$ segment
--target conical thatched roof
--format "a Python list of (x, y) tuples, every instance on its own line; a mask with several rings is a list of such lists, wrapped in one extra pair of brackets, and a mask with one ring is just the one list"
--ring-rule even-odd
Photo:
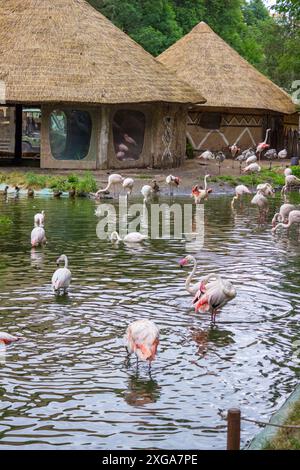
[(37, 103), (49, 102), (104, 103), (134, 103), (155, 101), (185, 103), (205, 102), (202, 95), (183, 82), (92, 7), (85, 0), (0, 0), (0, 80), (4, 80), (6, 87), (6, 102)]
[(209, 106), (221, 108), (242, 108), (267, 110), (285, 113), (295, 112), (295, 108), (289, 95), (253, 67), (225, 42), (205, 23), (201, 22), (191, 32), (181, 39), (157, 58), (188, 83), (203, 93), (207, 100), (205, 107)]

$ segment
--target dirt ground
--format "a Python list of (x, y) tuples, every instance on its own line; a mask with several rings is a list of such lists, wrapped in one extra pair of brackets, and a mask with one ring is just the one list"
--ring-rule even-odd
[[(207, 164), (198, 160), (194, 159), (192, 160), (186, 160), (182, 166), (178, 168), (160, 170), (147, 168), (143, 169), (113, 170), (98, 170), (92, 172), (98, 184), (99, 189), (105, 187), (107, 183), (108, 174), (119, 173), (124, 177), (132, 177), (135, 181), (133, 195), (139, 195), (143, 185), (148, 184), (155, 178), (160, 188), (162, 195), (170, 193), (165, 181), (166, 177), (171, 174), (177, 176), (181, 179), (180, 187), (176, 190), (176, 194), (181, 195), (189, 195), (193, 185), (203, 183), (203, 179), (206, 174), (213, 176), (224, 175), (240, 176), (240, 166), (238, 162), (234, 162), (230, 159), (224, 161), (219, 170), (218, 164), (214, 161), (209, 161)], [(20, 173), (31, 172), (42, 174), (61, 175), (68, 175), (71, 173), (83, 174), (85, 171), (67, 170), (48, 170), (26, 166), (10, 167), (0, 167), (0, 173), (12, 173), (16, 172)], [(209, 186), (213, 189), (214, 193), (233, 193), (234, 189), (232, 186), (223, 183), (219, 184), (212, 182)], [(272, 169), (279, 168), (283, 169), (289, 164), (289, 160), (281, 160), (273, 163)], [(265, 168), (269, 168), (269, 161), (261, 161), (260, 165)]]

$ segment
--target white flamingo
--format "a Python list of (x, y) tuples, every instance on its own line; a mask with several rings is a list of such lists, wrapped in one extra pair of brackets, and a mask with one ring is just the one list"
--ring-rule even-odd
[(235, 195), (232, 200), (231, 203), (231, 207), (234, 208), (235, 202), (241, 199), (243, 195), (247, 194), (251, 194), (251, 192), (247, 186), (243, 185), (237, 185), (235, 189)]
[(206, 160), (213, 160), (215, 159), (214, 155), (211, 151), (207, 150), (205, 151), (201, 154), (201, 155), (196, 158), (199, 160), (201, 159)]
[(170, 195), (173, 195), (173, 189), (178, 187), (180, 183), (180, 179), (179, 178), (172, 175), (168, 175), (166, 179), (166, 183), (169, 187), (170, 193)]
[(266, 214), (268, 210), (268, 200), (266, 196), (259, 190), (256, 194), (251, 201), (251, 204), (256, 205), (259, 209), (259, 211)]
[(295, 176), (291, 174), (290, 174), (286, 176), (285, 177), (285, 184), (282, 189), (282, 194), (286, 193), (289, 189), (300, 186), (300, 179)]
[(237, 156), (241, 149), (237, 146), (237, 142), (236, 142), (231, 146), (229, 146), (229, 148), (231, 155), (233, 159)]
[(45, 219), (45, 212), (44, 210), (40, 213), (35, 214), (34, 219), (34, 226), (37, 227), (39, 226), (44, 227)]
[(201, 279), (199, 286), (191, 286), (191, 281), (197, 268), (197, 261), (192, 255), (188, 255), (180, 261), (180, 265), (183, 266), (193, 263), (194, 265), (192, 272), (187, 279), (185, 285), (187, 291), (195, 296), (193, 302), (196, 312), (211, 312), (211, 319), (214, 324), (216, 315), (225, 304), (236, 297), (236, 290), (230, 281), (222, 279), (220, 275), (216, 274), (210, 274)]
[(122, 185), (125, 190), (127, 194), (127, 196), (132, 194), (133, 189), (134, 185), (134, 180), (131, 178), (125, 178)]
[(192, 188), (192, 192), (191, 196), (194, 197), (195, 204), (199, 204), (203, 201), (201, 200), (207, 200), (210, 193), (212, 193), (212, 189), (207, 187), (207, 181), (210, 176), (208, 173), (204, 178), (204, 189), (199, 188), (198, 185), (197, 185)]
[(295, 225), (300, 225), (300, 210), (292, 210), (289, 214), (288, 218), (288, 222), (286, 223), (281, 222), (276, 225), (272, 230), (273, 234), (274, 232), (275, 234), (279, 227), (282, 227), (288, 230), (289, 230), (292, 225), (297, 224)]
[(286, 159), (288, 155), (288, 153), (286, 149), (284, 149), (278, 152), (278, 158), (282, 159)]
[(110, 236), (110, 240), (114, 243), (117, 243), (122, 241), (126, 243), (140, 243), (147, 239), (148, 237), (138, 232), (132, 232), (128, 234), (122, 239), (118, 233), (119, 232), (114, 231)]
[(36, 247), (44, 245), (47, 242), (44, 228), (42, 227), (36, 227), (32, 230), (31, 235), (31, 245), (33, 248)]
[(60, 294), (61, 289), (64, 293), (67, 293), (67, 291), (70, 285), (72, 276), (71, 272), (68, 268), (68, 259), (66, 255), (61, 255), (56, 262), (58, 267), (62, 261), (64, 264), (64, 268), (58, 268), (54, 273), (52, 277), (52, 286), (54, 293)]
[(250, 173), (254, 174), (255, 173), (259, 173), (261, 170), (261, 168), (259, 164), (255, 162), (245, 167), (243, 170), (244, 173)]
[(256, 162), (257, 160), (257, 158), (255, 154), (250, 156), (246, 159), (246, 162), (245, 160), (246, 165), (249, 165)]
[(138, 320), (130, 324), (127, 329), (124, 338), (125, 347), (129, 355), (130, 354), (135, 354), (138, 362), (138, 360), (145, 361), (149, 361), (149, 370), (151, 366), (151, 362), (155, 359), (159, 342), (159, 328), (155, 324), (155, 323), (146, 319)]
[(110, 190), (111, 186), (113, 189), (114, 195), (117, 186), (122, 186), (124, 179), (120, 174), (113, 174), (109, 176), (108, 181), (106, 188), (97, 191), (95, 195), (97, 197), (98, 197), (103, 193), (105, 193)]
[(141, 190), (141, 192), (144, 198), (144, 203), (146, 204), (149, 200), (151, 197), (153, 192), (153, 188), (149, 185), (144, 185)]
[(262, 183), (258, 185), (257, 186), (257, 191), (258, 191), (262, 194), (267, 197), (270, 196), (274, 197), (275, 196), (275, 192), (271, 184), (269, 183)]
[(259, 155), (259, 160), (260, 162), (262, 152), (270, 147), (270, 144), (267, 144), (268, 138), (271, 131), (271, 129), (267, 129), (265, 137), (265, 140), (263, 142), (259, 143), (256, 149), (256, 153), (260, 154)]
[(272, 226), (275, 227), (277, 223), (287, 223), (288, 221), (289, 214), (291, 211), (296, 209), (295, 205), (289, 204), (287, 204), (289, 203), (281, 205), (281, 206), (278, 213), (275, 213), (275, 214), (272, 220)]
[(284, 175), (285, 177), (291, 175), (292, 175), (292, 169), (288, 167), (286, 167), (284, 171)]

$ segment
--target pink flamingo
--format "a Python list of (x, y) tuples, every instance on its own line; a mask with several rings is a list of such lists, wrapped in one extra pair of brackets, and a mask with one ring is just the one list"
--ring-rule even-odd
[(251, 191), (249, 190), (247, 186), (243, 185), (237, 185), (235, 189), (235, 195), (232, 200), (231, 203), (231, 207), (234, 208), (235, 201), (237, 201), (241, 199), (243, 195), (247, 194), (251, 194)]
[(170, 191), (170, 196), (174, 195), (173, 194), (173, 190), (174, 186), (176, 188), (178, 187), (180, 183), (180, 179), (179, 178), (172, 175), (168, 175), (166, 179), (166, 183), (169, 187)]
[(139, 320), (132, 323), (128, 326), (124, 339), (126, 349), (129, 355), (135, 353), (138, 364), (138, 360), (145, 361), (149, 361), (149, 370), (151, 367), (151, 362), (155, 359), (159, 342), (159, 328), (150, 320), (145, 319), (143, 320)]
[(44, 227), (45, 217), (45, 212), (44, 210), (40, 213), (35, 214), (34, 219), (34, 223), (35, 227), (41, 226), (39, 227)]
[(64, 294), (66, 294), (71, 282), (71, 272), (68, 268), (68, 259), (66, 255), (61, 255), (56, 262), (58, 267), (61, 262), (64, 262), (64, 267), (62, 268), (57, 269), (54, 273), (52, 277), (52, 285), (53, 291), (59, 295), (61, 290), (63, 290)]
[(287, 223), (288, 221), (289, 213), (293, 210), (295, 210), (295, 206), (291, 204), (282, 204), (277, 214), (276, 212), (272, 220), (272, 226), (275, 227), (277, 223)]
[(287, 223), (283, 223), (281, 222), (275, 226), (272, 230), (273, 234), (274, 232), (275, 234), (279, 227), (282, 227), (288, 230), (289, 230), (292, 225), (297, 224), (295, 225), (300, 225), (300, 210), (292, 210), (289, 214)]
[(263, 142), (259, 143), (256, 149), (256, 154), (257, 152), (259, 156), (259, 160), (260, 162), (262, 152), (270, 147), (270, 144), (267, 144), (268, 138), (271, 131), (271, 129), (267, 129), (265, 139)]
[(0, 344), (5, 345), (3, 346), (9, 345), (14, 342), (21, 340), (21, 338), (19, 337), (13, 336), (9, 334), (4, 332), (0, 332)]
[(231, 146), (229, 146), (229, 149), (231, 153), (233, 159), (237, 156), (241, 149), (238, 147), (236, 142)]
[(31, 233), (31, 244), (33, 248), (36, 247), (41, 246), (47, 242), (44, 228), (39, 226), (33, 229)]
[(207, 187), (207, 180), (210, 176), (209, 174), (205, 176), (204, 181), (204, 189), (201, 188), (197, 185), (192, 188), (192, 192), (191, 196), (194, 197), (195, 204), (197, 204), (201, 203), (202, 200), (207, 200), (210, 193), (212, 193), (212, 189)]

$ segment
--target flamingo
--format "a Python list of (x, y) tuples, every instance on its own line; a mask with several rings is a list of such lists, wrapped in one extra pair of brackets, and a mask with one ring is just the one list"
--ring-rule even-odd
[(14, 342), (21, 340), (21, 338), (16, 336), (13, 336), (9, 334), (4, 332), (0, 332), (0, 344), (5, 345), (3, 346), (9, 345)]
[(168, 175), (166, 179), (166, 183), (169, 187), (170, 191), (170, 196), (173, 195), (173, 188), (176, 187), (176, 188), (178, 187), (180, 183), (180, 179), (179, 178), (172, 175)]
[(267, 139), (268, 141), (269, 134), (271, 131), (271, 129), (267, 129), (265, 137), (265, 140), (263, 142), (259, 143), (256, 149), (256, 153), (260, 154), (259, 155), (259, 160), (260, 162), (262, 152), (270, 147), (270, 144), (267, 144)]
[(127, 134), (124, 134), (124, 139), (126, 142), (135, 146), (137, 146), (137, 144), (135, 140)]
[(201, 155), (196, 158), (199, 160), (201, 159), (206, 160), (214, 160), (214, 155), (211, 151), (207, 150), (205, 151), (204, 151)]
[(123, 187), (126, 191), (127, 192), (127, 196), (132, 194), (132, 192), (134, 185), (134, 180), (131, 178), (125, 178), (123, 182)]
[(44, 210), (40, 213), (35, 214), (34, 219), (34, 226), (37, 227), (44, 227), (45, 217), (45, 212)]
[(146, 235), (142, 235), (141, 233), (137, 232), (132, 232), (126, 235), (123, 239), (119, 236), (118, 232), (114, 231), (110, 236), (110, 240), (115, 243), (117, 243), (121, 241), (123, 241), (126, 243), (140, 243), (144, 241), (144, 240), (148, 238)]
[(295, 206), (291, 204), (282, 204), (277, 214), (276, 212), (272, 220), (272, 226), (275, 227), (277, 222), (283, 223), (287, 223), (288, 221), (289, 213), (293, 210), (295, 210)]
[(259, 210), (265, 213), (267, 212), (268, 208), (268, 201), (266, 196), (259, 190), (256, 194), (251, 201), (251, 204), (256, 205), (258, 206)]
[(285, 184), (282, 189), (282, 192), (280, 193), (284, 194), (287, 190), (291, 188), (291, 187), (298, 186), (300, 185), (300, 179), (295, 176), (291, 174), (290, 174), (286, 176), (285, 177)]
[(210, 176), (211, 175), (207, 174), (204, 179), (204, 189), (199, 189), (198, 185), (197, 185), (192, 188), (192, 192), (191, 196), (194, 197), (195, 203), (196, 204), (200, 204), (203, 199), (206, 200), (207, 200), (210, 193), (212, 193), (212, 189), (211, 188), (207, 188), (207, 180)]
[(250, 156), (246, 159), (246, 162), (245, 160), (246, 165), (249, 165), (255, 163), (257, 160), (257, 158), (255, 154)]
[(258, 191), (265, 196), (265, 197), (270, 196), (274, 197), (275, 196), (275, 192), (271, 184), (269, 183), (262, 183), (258, 185), (257, 186), (257, 191)]
[(272, 167), (272, 164), (273, 160), (277, 158), (277, 153), (276, 149), (270, 149), (265, 153), (265, 157), (270, 161), (269, 168), (270, 171)]
[(106, 193), (112, 187), (114, 188), (114, 192), (116, 187), (116, 186), (121, 185), (123, 184), (124, 178), (119, 174), (113, 174), (109, 176), (108, 181), (106, 188), (97, 191), (95, 195), (97, 197), (99, 197), (102, 193)]
[(52, 277), (52, 284), (53, 292), (59, 294), (62, 289), (65, 295), (66, 294), (71, 282), (71, 272), (68, 268), (68, 260), (67, 256), (63, 254), (58, 258), (56, 262), (58, 267), (62, 261), (64, 263), (64, 267), (62, 268), (58, 268), (54, 273)]
[(285, 177), (291, 175), (292, 175), (292, 169), (288, 167), (286, 167), (286, 169), (284, 171), (284, 175)]
[(138, 362), (138, 360), (145, 361), (149, 361), (149, 371), (151, 367), (151, 362), (155, 359), (159, 342), (159, 328), (155, 324), (155, 323), (146, 319), (138, 320), (130, 324), (127, 329), (124, 338), (125, 347), (128, 354), (135, 354)]
[(257, 173), (261, 171), (261, 168), (259, 164), (257, 163), (252, 163), (244, 168), (243, 171), (245, 173)]
[(235, 189), (235, 195), (232, 200), (231, 203), (231, 207), (234, 208), (235, 201), (237, 201), (245, 194), (251, 194), (251, 192), (248, 188), (247, 186), (243, 185), (237, 185)]
[(197, 261), (192, 255), (188, 255), (179, 262), (181, 267), (193, 263), (193, 270), (187, 278), (185, 283), (185, 287), (188, 292), (194, 296), (193, 304), (194, 304), (196, 312), (210, 312), (212, 322), (215, 323), (215, 317), (219, 310), (229, 301), (236, 297), (236, 290), (231, 282), (222, 279), (220, 275), (210, 274), (201, 279), (198, 285), (190, 285), (197, 268)]
[(284, 149), (278, 152), (278, 158), (282, 159), (286, 159), (288, 155), (288, 153), (286, 149)]
[(282, 227), (289, 230), (290, 227), (295, 224), (300, 225), (300, 210), (292, 210), (289, 214), (288, 218), (288, 222), (286, 223), (281, 222), (276, 225), (276, 226), (272, 228), (272, 232), (275, 233), (279, 227)]
[(44, 228), (42, 227), (36, 227), (32, 230), (31, 235), (31, 244), (33, 248), (38, 246), (41, 245), (41, 246), (47, 242)]
[(149, 185), (144, 185), (141, 190), (141, 192), (144, 198), (144, 203), (146, 204), (149, 200), (150, 199), (153, 192), (153, 190), (151, 186)]
[(229, 148), (232, 158), (234, 159), (240, 151), (241, 149), (237, 146), (237, 142), (236, 142), (231, 146), (229, 146)]
[(129, 149), (125, 144), (121, 143), (118, 147), (119, 151), (120, 151), (125, 153), (129, 151)]

